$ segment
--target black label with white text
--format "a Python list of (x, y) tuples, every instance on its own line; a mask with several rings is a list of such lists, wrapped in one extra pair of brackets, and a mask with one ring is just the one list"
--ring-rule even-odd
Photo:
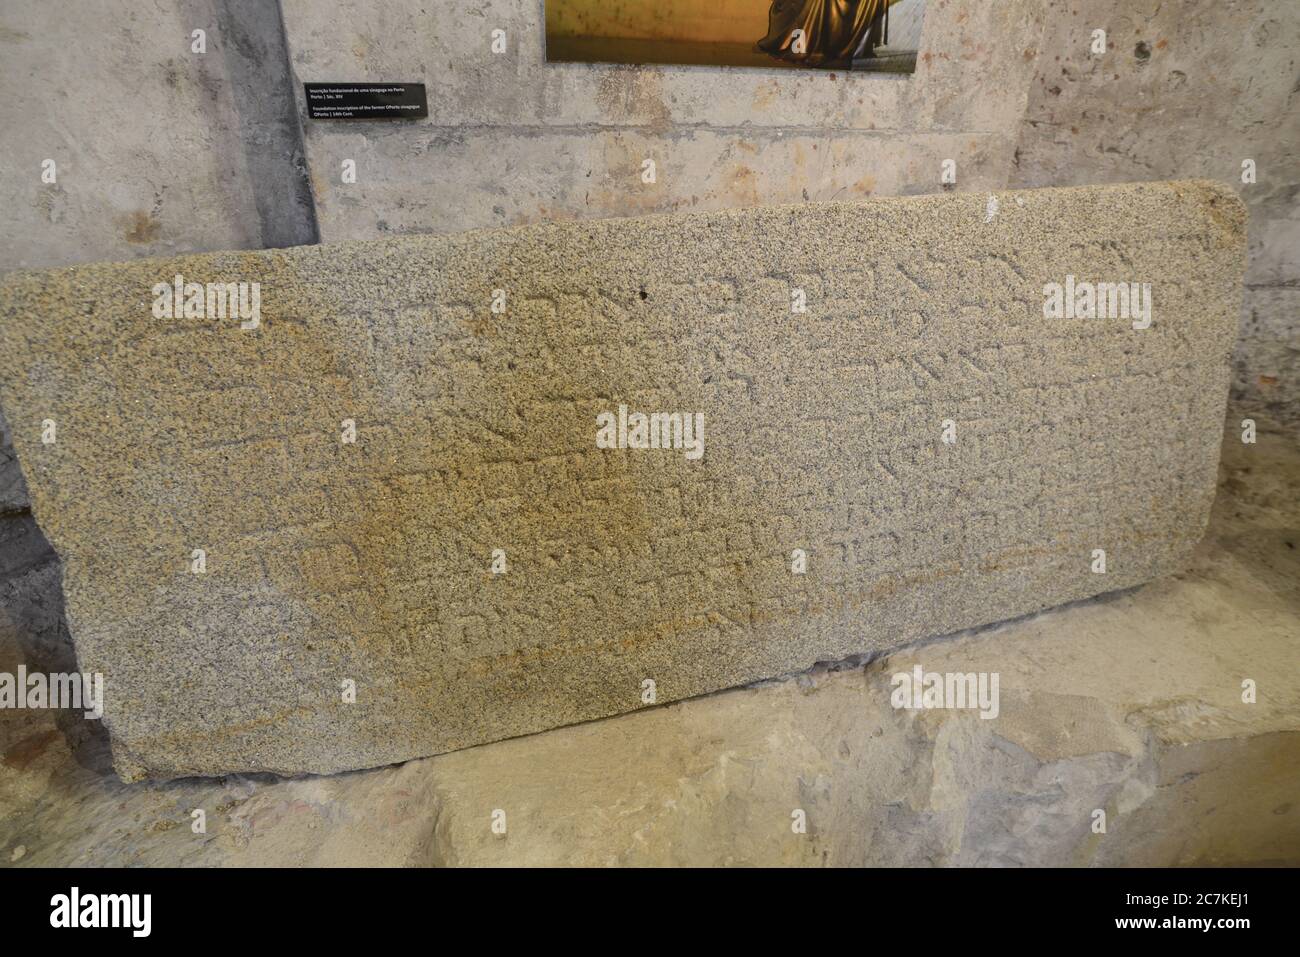
[(304, 83), (309, 118), (314, 119), (415, 119), (428, 117), (428, 111), (425, 85), (418, 83)]

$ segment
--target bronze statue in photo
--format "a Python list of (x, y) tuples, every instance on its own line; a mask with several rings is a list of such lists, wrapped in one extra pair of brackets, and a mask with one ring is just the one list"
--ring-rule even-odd
[(894, 0), (773, 0), (769, 13), (769, 32), (755, 45), (757, 49), (777, 58), (810, 66), (851, 66), (852, 60), (873, 57), (874, 49), (887, 41), (888, 8)]

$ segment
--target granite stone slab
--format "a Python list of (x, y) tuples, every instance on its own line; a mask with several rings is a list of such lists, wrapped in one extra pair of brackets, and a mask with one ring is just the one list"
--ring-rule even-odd
[[(82, 670), (104, 674), (104, 713), (119, 774), (128, 780), (254, 771), (327, 772), (379, 765), (651, 706), (1140, 584), (1181, 568), (1204, 529), (1212, 501), (1245, 257), (1245, 211), (1228, 188), (1205, 182), (1179, 182), (776, 207), (93, 265), (8, 276), (0, 287), (0, 398), (38, 522), (62, 559), (68, 619)], [(1116, 317), (1088, 317), (1092, 298)]]

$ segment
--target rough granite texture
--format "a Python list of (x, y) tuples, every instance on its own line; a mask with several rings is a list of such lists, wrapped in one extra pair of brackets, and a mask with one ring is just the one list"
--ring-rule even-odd
[[(0, 292), (0, 393), (39, 522), (63, 561), (67, 614), (82, 669), (106, 675), (105, 719), (124, 780), (236, 771), (317, 772), (372, 766), (641, 708), (643, 680), (653, 679), (661, 703), (1141, 583), (1182, 567), (1204, 529), (1212, 499), (1244, 262), (1244, 209), (1225, 186), (1187, 182), (766, 208), (88, 266), (7, 277)], [(705, 456), (692, 463), (680, 451), (596, 449), (596, 414), (623, 404), (642, 411), (704, 412)], [(1044, 320), (1042, 286), (1065, 279), (1152, 282), (1155, 321), (1139, 332), (1127, 320)], [(190, 282), (261, 282), (261, 328), (241, 331), (237, 320), (154, 319), (151, 287), (180, 273)], [(808, 550), (808, 574), (790, 573), (794, 548)], [(207, 574), (189, 572), (194, 548), (207, 551)], [(357, 443), (340, 442), (341, 420), (356, 420)], [(57, 443), (40, 443), (42, 420), (57, 422)], [(806, 291), (807, 313), (791, 314), (792, 289)], [(508, 291), (506, 314), (491, 312), (493, 289)], [(496, 548), (508, 553), (507, 573), (489, 571)], [(1106, 549), (1108, 572), (1092, 573), (1094, 548)], [(956, 445), (939, 441), (945, 419), (958, 425)], [(343, 701), (343, 681), (356, 681), (356, 703)]]

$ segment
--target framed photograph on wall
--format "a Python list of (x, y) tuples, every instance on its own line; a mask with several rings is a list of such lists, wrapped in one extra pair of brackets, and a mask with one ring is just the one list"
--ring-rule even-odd
[(703, 65), (772, 68), (832, 69), (890, 73), (912, 73), (915, 67), (926, 0), (616, 0), (545, 0), (547, 61), (554, 62)]

